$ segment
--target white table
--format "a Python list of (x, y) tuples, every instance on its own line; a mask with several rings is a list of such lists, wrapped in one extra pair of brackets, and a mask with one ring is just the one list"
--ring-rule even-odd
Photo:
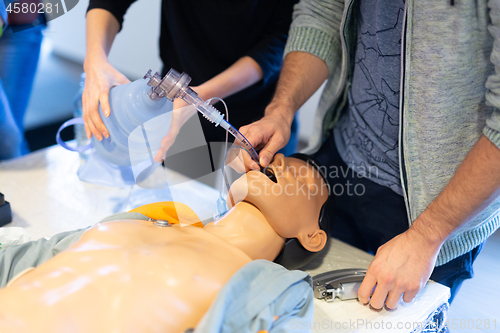
[[(313, 323), (309, 323), (315, 333), (334, 332), (410, 332), (427, 322), (429, 316), (449, 299), (449, 288), (433, 281), (429, 281), (426, 286), (420, 291), (412, 302), (407, 304), (401, 300), (396, 310), (389, 311), (385, 309), (378, 311), (372, 310), (369, 306), (365, 306), (356, 300), (341, 301), (337, 299), (333, 302), (315, 299), (314, 301), (315, 311)], [(368, 268), (374, 256), (335, 239), (330, 239), (330, 248), (316, 259), (303, 268), (312, 276), (328, 271), (349, 268)]]
[[(22, 227), (35, 239), (92, 225), (104, 217), (148, 203), (163, 200), (161, 192), (150, 192), (135, 186), (112, 188), (81, 182), (75, 174), (81, 162), (78, 154), (66, 151), (60, 147), (54, 146), (11, 161), (0, 163), (0, 191), (10, 203), (13, 211), (13, 221), (6, 227), (13, 226)], [(314, 332), (367, 332), (377, 330), (384, 332), (412, 332), (416, 323), (423, 322), (441, 305), (446, 302), (449, 294), (448, 288), (437, 283), (429, 282), (410, 304), (401, 303), (396, 311), (374, 311), (355, 300), (328, 302), (315, 299), (315, 314), (313, 323), (291, 323), (291, 332), (294, 327), (312, 327)], [(346, 268), (368, 268), (373, 256), (332, 238), (328, 250), (307, 266), (306, 271), (313, 275), (332, 270)], [(171, 171), (168, 176), (177, 181), (185, 180), (174, 187), (174, 200), (187, 204), (200, 216), (210, 216), (213, 212), (218, 192), (212, 188)]]
[(86, 227), (94, 224), (103, 218), (112, 214), (129, 210), (148, 203), (171, 199), (170, 194), (174, 195), (174, 200), (189, 205), (202, 219), (213, 215), (216, 200), (219, 192), (210, 187), (172, 171), (168, 173), (169, 180), (175, 180), (176, 185), (170, 188), (170, 193), (159, 190), (148, 190), (135, 186), (128, 186), (117, 188), (91, 184), (80, 181), (77, 174), (81, 161), (77, 153), (67, 151), (57, 145), (30, 154), (23, 157), (0, 163), (0, 191), (10, 203), (13, 214), (13, 221), (5, 227), (22, 227), (35, 239), (53, 235), (60, 232)]

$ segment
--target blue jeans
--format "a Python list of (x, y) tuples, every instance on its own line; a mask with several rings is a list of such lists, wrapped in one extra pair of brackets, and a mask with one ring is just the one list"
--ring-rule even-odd
[(0, 160), (16, 157), (29, 152), (28, 146), (24, 136), (24, 128), (23, 121), (30, 95), (38, 62), (42, 39), (42, 31), (45, 26), (42, 25), (14, 33), (11, 28), (7, 28), (0, 39), (0, 122)]
[[(331, 188), (335, 198), (325, 212), (332, 216), (333, 224), (331, 228), (331, 236), (374, 255), (379, 247), (399, 234), (405, 232), (409, 228), (404, 198), (387, 187), (379, 185), (366, 178), (360, 177), (347, 166), (338, 153), (333, 137), (332, 135), (323, 144), (320, 149), (313, 157), (323, 166), (327, 168)], [(430, 279), (450, 287), (451, 295), (449, 302), (451, 303), (464, 280), (473, 277), (472, 264), (481, 250), (483, 243), (469, 252), (441, 266), (435, 267)], [(330, 172), (335, 169), (338, 172)]]

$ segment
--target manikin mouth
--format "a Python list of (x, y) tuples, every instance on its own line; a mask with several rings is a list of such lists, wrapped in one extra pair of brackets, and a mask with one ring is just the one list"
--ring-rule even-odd
[(265, 167), (262, 172), (272, 181), (275, 183), (277, 183), (277, 179), (275, 175), (274, 170), (268, 167)]

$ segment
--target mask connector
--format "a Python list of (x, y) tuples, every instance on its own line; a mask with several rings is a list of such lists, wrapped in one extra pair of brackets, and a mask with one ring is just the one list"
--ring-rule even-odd
[(225, 199), (224, 199), (221, 195), (217, 201), (217, 210), (215, 214), (214, 215), (214, 220), (217, 220), (221, 218), (227, 211), (227, 204)]

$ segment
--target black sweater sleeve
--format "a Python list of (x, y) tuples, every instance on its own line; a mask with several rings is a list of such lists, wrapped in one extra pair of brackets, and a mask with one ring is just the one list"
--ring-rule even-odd
[(120, 26), (119, 29), (120, 31), (122, 29), (123, 19), (125, 14), (127, 10), (130, 6), (135, 0), (90, 0), (87, 12), (92, 9), (97, 8), (104, 9), (110, 12), (118, 21)]
[(270, 23), (265, 36), (249, 51), (247, 55), (254, 59), (259, 65), (263, 72), (263, 79), (261, 83), (264, 87), (270, 82), (274, 82), (279, 75), (283, 61), (283, 54), (288, 35), (289, 28), (292, 20), (293, 6), (299, 0), (281, 0), (275, 4), (273, 18)]

